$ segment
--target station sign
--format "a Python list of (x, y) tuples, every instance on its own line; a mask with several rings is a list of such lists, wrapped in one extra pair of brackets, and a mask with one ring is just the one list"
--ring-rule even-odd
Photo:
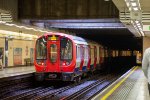
[(143, 25), (143, 31), (150, 31), (150, 25)]

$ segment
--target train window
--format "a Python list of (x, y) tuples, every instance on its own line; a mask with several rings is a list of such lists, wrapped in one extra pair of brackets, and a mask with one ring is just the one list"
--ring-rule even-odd
[(46, 57), (47, 52), (46, 45), (47, 47), (47, 42), (42, 38), (41, 38), (37, 40), (36, 45), (36, 59), (46, 59), (47, 55)]
[(72, 60), (72, 56), (73, 52), (72, 54), (73, 49), (72, 51), (73, 46), (72, 45), (72, 41), (66, 38), (62, 38), (60, 44), (61, 42), (61, 58), (60, 56), (61, 60)]
[(78, 50), (77, 48), (77, 59), (81, 59), (81, 53), (80, 46), (77, 46)]
[(80, 48), (81, 54), (81, 58), (84, 59), (84, 54), (85, 50), (84, 52), (84, 47), (81, 46)]
[(78, 44), (76, 47), (77, 54), (76, 57), (77, 59), (81, 59), (82, 56), (81, 53), (82, 55), (81, 51), (82, 53), (81, 48)]
[(57, 58), (57, 45), (55, 44), (51, 44), (50, 47), (50, 58), (51, 62), (56, 62)]

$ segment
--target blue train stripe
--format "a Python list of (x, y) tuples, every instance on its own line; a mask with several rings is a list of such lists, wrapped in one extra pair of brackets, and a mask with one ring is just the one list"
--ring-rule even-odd
[(87, 72), (88, 70), (87, 71), (87, 66), (83, 66), (82, 69), (83, 72)]

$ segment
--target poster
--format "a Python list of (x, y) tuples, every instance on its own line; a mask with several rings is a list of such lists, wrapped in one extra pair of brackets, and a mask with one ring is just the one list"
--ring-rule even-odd
[(14, 48), (14, 57), (13, 55), (14, 59), (14, 66), (17, 65), (22, 65), (22, 48)]

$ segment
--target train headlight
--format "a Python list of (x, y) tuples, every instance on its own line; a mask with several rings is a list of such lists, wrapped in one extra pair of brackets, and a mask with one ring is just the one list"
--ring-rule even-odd
[(70, 61), (61, 61), (61, 65), (64, 66), (68, 66), (70, 63)]
[(37, 60), (37, 64), (43, 66), (47, 65), (46, 64), (46, 62), (42, 60)]
[(43, 61), (41, 64), (42, 65), (44, 65)]
[(64, 62), (61, 64), (65, 66), (67, 64)]

